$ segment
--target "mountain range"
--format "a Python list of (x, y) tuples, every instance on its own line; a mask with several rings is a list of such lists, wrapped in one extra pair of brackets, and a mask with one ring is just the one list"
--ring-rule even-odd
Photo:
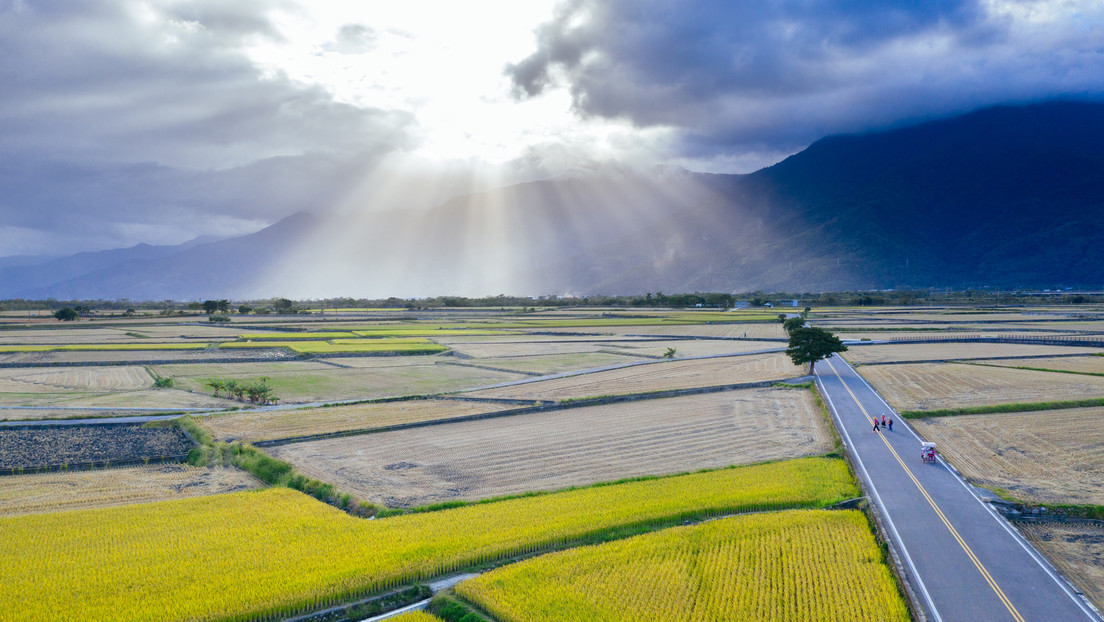
[(177, 246), (140, 246), (50, 259), (29, 257), (0, 260), (0, 298), (119, 299), (136, 300), (346, 296), (361, 297), (512, 294), (628, 294), (649, 291), (817, 291), (900, 288), (968, 288), (1102, 287), (1104, 276), (1104, 103), (1062, 101), (982, 109), (965, 115), (872, 133), (827, 137), (775, 165), (744, 175), (717, 175), (658, 169), (647, 174), (613, 173), (531, 182), (455, 198), (423, 213), (367, 212), (359, 216), (303, 212), (250, 235), (216, 241), (200, 240)]

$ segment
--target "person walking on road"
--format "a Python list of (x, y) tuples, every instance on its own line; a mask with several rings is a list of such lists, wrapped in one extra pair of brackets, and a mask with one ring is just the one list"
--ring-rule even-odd
[(884, 429), (886, 426), (886, 415), (883, 413), (881, 416), (881, 425)]
[(888, 422), (888, 430), (891, 431), (892, 431), (893, 422), (891, 417)]
[(873, 432), (878, 432), (879, 430), (879, 422), (876, 416), (873, 419)]

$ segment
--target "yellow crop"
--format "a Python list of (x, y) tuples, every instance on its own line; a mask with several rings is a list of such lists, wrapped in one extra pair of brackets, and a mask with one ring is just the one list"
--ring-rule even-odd
[(441, 622), (440, 618), (437, 617), (423, 611), (414, 611), (402, 614), (389, 619), (390, 622)]
[(811, 458), (573, 490), (439, 511), (372, 520), (357, 519), (293, 490), (274, 489), (103, 509), (0, 518), (0, 619), (24, 622), (63, 618), (95, 620), (259, 620), (310, 610), (503, 557), (564, 546), (627, 529), (640, 530), (678, 523), (683, 519), (754, 510), (822, 506), (858, 494), (850, 474), (842, 460)]
[(862, 513), (855, 511), (804, 510), (732, 517), (685, 528), (674, 528), (615, 542), (550, 554), (507, 566), (458, 584), (455, 591), (503, 622), (554, 622), (666, 620), (689, 622), (724, 620), (788, 621), (909, 621), (909, 614)]

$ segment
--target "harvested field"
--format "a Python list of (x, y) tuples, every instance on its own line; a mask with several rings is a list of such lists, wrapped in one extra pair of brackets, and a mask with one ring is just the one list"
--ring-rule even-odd
[[(174, 389), (149, 389), (114, 392), (23, 393), (0, 394), (0, 406), (31, 407), (106, 408), (124, 410), (138, 408), (148, 409), (152, 408), (168, 411), (197, 408), (217, 410), (237, 404), (201, 394)], [(0, 418), (13, 419), (5, 414), (6, 410), (0, 410)], [(32, 418), (46, 418), (43, 414)]]
[(872, 364), (896, 361), (937, 361), (997, 357), (1036, 356), (1070, 354), (1094, 354), (1102, 351), (1098, 348), (1086, 348), (996, 343), (933, 343), (854, 346), (842, 355), (849, 361), (855, 363)]
[(266, 440), (376, 428), (401, 424), (465, 416), (498, 411), (516, 407), (509, 404), (444, 400), (411, 400), (384, 403), (256, 412), (244, 411), (212, 416), (201, 421), (218, 439), (251, 441)]
[(212, 349), (208, 350), (189, 350), (183, 351), (167, 350), (115, 351), (68, 351), (0, 353), (0, 363), (35, 364), (46, 364), (102, 363), (106, 365), (137, 361), (143, 364), (156, 364), (191, 361), (202, 361), (217, 360), (229, 363), (249, 358), (265, 358), (272, 361), (291, 360), (294, 355), (278, 351), (240, 351)]
[(153, 379), (144, 368), (136, 366), (113, 366), (109, 367), (19, 368), (0, 369), (0, 393), (36, 393), (128, 391), (146, 388), (152, 385)]
[(921, 436), (937, 443), (942, 454), (966, 477), (978, 484), (1007, 490), (1014, 497), (1035, 502), (1104, 505), (1104, 407), (1020, 413), (1008, 413), (915, 419), (910, 422)]
[(763, 322), (761, 323), (738, 323), (662, 326), (652, 326), (624, 327), (617, 329), (617, 333), (661, 336), (666, 335), (746, 338), (773, 338), (782, 339), (786, 337), (780, 322)]
[(1088, 376), (955, 363), (921, 363), (915, 364), (864, 366), (856, 368), (886, 399), (896, 410), (933, 410), (999, 404), (1057, 401), (1104, 397), (1104, 377)]
[(1080, 356), (1078, 357), (1065, 357), (1005, 360), (991, 361), (986, 364), (1009, 367), (1027, 367), (1041, 369), (1047, 369), (1092, 374), (1104, 374), (1104, 356)]
[(832, 448), (831, 436), (808, 390), (767, 388), (570, 409), (280, 446), (266, 450), (296, 465), (299, 470), (369, 500), (404, 507), (456, 499), (476, 499), (535, 490), (549, 490), (620, 478), (676, 472), (824, 453)]
[(480, 342), (448, 343), (449, 347), (460, 355), (477, 359), (533, 355), (553, 355), (597, 352), (607, 347), (604, 343), (591, 340), (583, 340), (557, 341), (545, 340), (523, 341), (516, 339), (512, 342)]
[(1038, 548), (1063, 575), (1089, 598), (1098, 609), (1104, 609), (1104, 528), (1098, 523), (1081, 522), (1069, 523), (1016, 521), (1016, 526), (1029, 541)]
[(185, 464), (160, 464), (76, 471), (65, 471), (0, 477), (0, 516), (8, 516), (69, 510), (97, 508), (241, 491), (263, 487), (262, 483), (246, 472), (231, 468), (209, 468), (195, 467)]
[(149, 428), (134, 424), (103, 425), (26, 427), (0, 427), (0, 470), (125, 461), (130, 460), (156, 459), (187, 454), (194, 444), (182, 431), (174, 427)]
[(783, 348), (787, 344), (778, 342), (734, 340), (729, 341), (715, 340), (666, 340), (660, 341), (617, 343), (610, 343), (607, 350), (624, 354), (651, 357), (663, 356), (669, 347), (676, 350), (675, 358), (749, 352), (762, 350)]
[(659, 362), (620, 369), (533, 382), (473, 392), (467, 394), (473, 397), (515, 398), (544, 400), (548, 401), (609, 395), (616, 395), (787, 379), (805, 375), (805, 367), (794, 366), (784, 354), (767, 354), (709, 359)]
[[(205, 393), (211, 390), (204, 384), (208, 378), (215, 377), (250, 382), (265, 376), (268, 384), (282, 403), (303, 403), (427, 394), (457, 390), (519, 379), (524, 375), (455, 365), (435, 365), (436, 357), (427, 357), (418, 365), (397, 364), (384, 367), (337, 367), (315, 361), (272, 365), (264, 364), (252, 369), (246, 364), (227, 366), (202, 366), (198, 369), (182, 368), (190, 374), (184, 378), (174, 375), (180, 386)], [(230, 400), (221, 400), (222, 405), (235, 403)]]
[(545, 375), (626, 363), (646, 360), (629, 354), (615, 354), (603, 352), (542, 356), (526, 356), (480, 359), (469, 363), (526, 373), (533, 373)]
[(158, 414), (158, 412), (144, 409), (130, 408), (111, 408), (107, 409), (95, 408), (67, 407), (36, 407), (32, 408), (4, 407), (0, 409), (0, 421), (25, 421), (51, 419), (93, 419), (130, 416), (145, 416)]

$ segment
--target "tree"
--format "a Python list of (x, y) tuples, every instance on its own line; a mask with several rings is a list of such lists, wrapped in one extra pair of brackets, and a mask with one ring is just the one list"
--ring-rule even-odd
[(294, 301), (284, 298), (278, 298), (273, 301), (273, 305), (277, 314), (283, 315), (296, 313), (296, 306)]
[(799, 327), (790, 332), (789, 345), (785, 353), (790, 356), (795, 365), (810, 364), (810, 374), (813, 373), (815, 362), (826, 358), (834, 353), (846, 351), (847, 347), (837, 337), (825, 329), (813, 327)]
[(79, 315), (75, 309), (69, 307), (65, 307), (55, 312), (54, 317), (60, 321), (74, 321), (78, 319)]
[(793, 330), (803, 327), (805, 324), (805, 319), (801, 316), (797, 316), (795, 317), (789, 318), (783, 321), (783, 327), (787, 334), (792, 334)]
[(238, 313), (244, 315), (251, 313), (255, 309), (251, 306), (247, 305), (242, 305), (238, 307)]
[(219, 301), (215, 300), (206, 300), (202, 303), (203, 311), (209, 315), (215, 313), (218, 309)]

